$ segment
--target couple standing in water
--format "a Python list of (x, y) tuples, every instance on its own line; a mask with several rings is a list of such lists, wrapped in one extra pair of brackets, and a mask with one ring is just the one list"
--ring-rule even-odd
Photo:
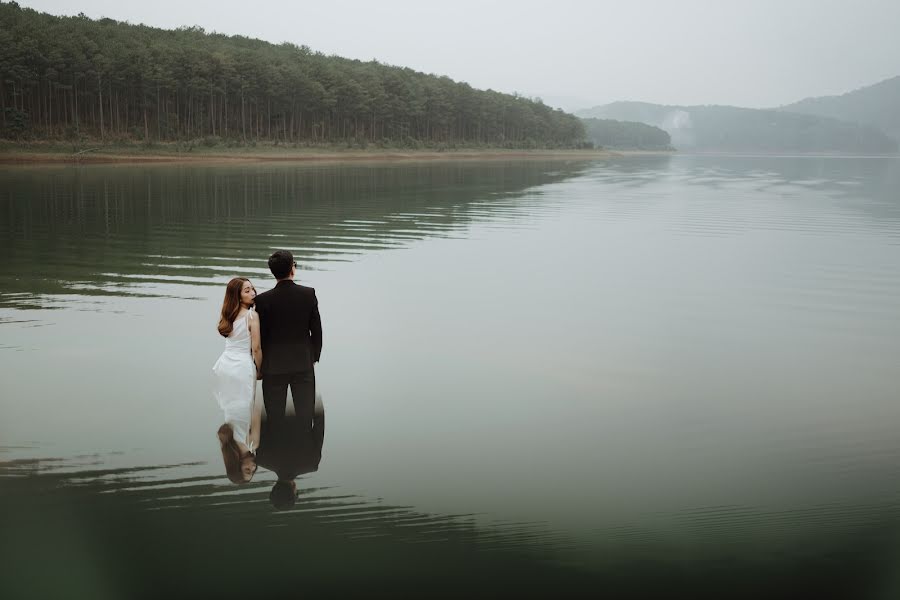
[[(298, 471), (286, 463), (308, 463), (318, 438), (319, 456), (324, 418), (316, 412), (314, 364), (319, 361), (322, 347), (322, 329), (315, 289), (294, 283), (297, 265), (290, 251), (278, 250), (269, 257), (268, 266), (277, 283), (273, 289), (258, 295), (249, 279), (237, 277), (228, 282), (218, 327), (219, 332), (225, 339), (225, 349), (213, 367), (215, 377), (214, 394), (225, 416), (225, 423), (219, 429), (218, 434), (227, 475), (233, 483), (246, 483), (252, 478), (258, 463), (264, 466), (278, 464), (284, 473)], [(287, 388), (291, 390), (294, 409), (294, 417), (286, 417)], [(290, 482), (282, 481), (282, 473), (273, 468), (278, 475), (284, 497), (289, 486), (295, 492), (292, 474)], [(262, 379), (263, 403), (256, 398), (257, 379)], [(292, 462), (287, 454), (305, 451), (305, 455)], [(267, 420), (264, 424), (261, 411), (264, 403)]]

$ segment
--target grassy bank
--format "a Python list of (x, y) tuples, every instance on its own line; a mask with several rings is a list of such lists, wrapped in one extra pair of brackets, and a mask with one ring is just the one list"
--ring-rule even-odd
[(91, 142), (76, 143), (55, 141), (41, 142), (22, 142), (0, 141), (0, 164), (77, 163), (229, 162), (294, 161), (443, 160), (531, 158), (599, 158), (614, 155), (610, 152), (601, 150), (526, 149), (512, 149), (481, 147), (389, 148), (370, 146), (366, 148), (330, 145), (292, 145), (269, 143), (246, 145), (206, 142), (157, 143), (150, 145), (139, 143), (113, 143)]

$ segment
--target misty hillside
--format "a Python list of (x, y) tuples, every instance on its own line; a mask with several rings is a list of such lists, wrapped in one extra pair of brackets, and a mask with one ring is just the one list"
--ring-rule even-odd
[(780, 107), (779, 110), (829, 117), (851, 122), (868, 124), (877, 127), (894, 139), (900, 142), (900, 75), (841, 95), (807, 98), (796, 103)]
[(672, 150), (670, 135), (665, 131), (657, 127), (640, 122), (611, 120), (607, 119), (587, 118), (582, 120), (584, 124), (586, 138), (597, 147), (619, 150)]
[(722, 106), (669, 106), (638, 102), (616, 102), (577, 112), (579, 117), (636, 121), (659, 127), (670, 134), (673, 146), (678, 150), (745, 152), (779, 152), (892, 153), (898, 151), (898, 143), (876, 128), (825, 117), (775, 110), (764, 110)]

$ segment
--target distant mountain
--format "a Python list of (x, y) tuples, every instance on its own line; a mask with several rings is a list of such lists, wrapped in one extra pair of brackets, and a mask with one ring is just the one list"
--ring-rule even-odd
[(672, 146), (681, 150), (738, 152), (863, 153), (893, 153), (898, 151), (898, 142), (874, 127), (826, 117), (775, 110), (764, 110), (722, 106), (669, 106), (638, 102), (616, 102), (575, 113), (582, 118), (594, 118), (641, 122), (661, 128), (670, 134)]
[(829, 117), (855, 123), (867, 124), (877, 127), (897, 141), (900, 141), (900, 75), (841, 95), (806, 98), (796, 103), (780, 107), (779, 110)]
[(670, 135), (665, 131), (657, 127), (640, 122), (622, 121), (607, 119), (586, 118), (582, 120), (584, 124), (586, 137), (597, 147), (621, 150), (672, 150)]

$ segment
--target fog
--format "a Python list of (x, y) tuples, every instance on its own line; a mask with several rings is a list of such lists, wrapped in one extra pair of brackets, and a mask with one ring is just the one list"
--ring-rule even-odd
[(811, 96), (839, 94), (900, 74), (900, 4), (894, 0), (796, 0), (784, 1), (638, 0), (630, 2), (560, 0), (552, 3), (524, 0), (500, 3), (460, 0), (451, 4), (410, 0), (331, 0), (327, 2), (268, 1), (263, 3), (159, 0), (152, 3), (97, 0), (27, 0), (19, 4), (53, 14), (83, 14), (167, 28), (196, 25), (212, 31), (304, 45), (324, 53), (403, 66), (464, 81), (477, 88), (520, 93), (572, 111), (618, 100), (638, 100), (667, 104), (727, 104), (750, 107), (773, 107)]

